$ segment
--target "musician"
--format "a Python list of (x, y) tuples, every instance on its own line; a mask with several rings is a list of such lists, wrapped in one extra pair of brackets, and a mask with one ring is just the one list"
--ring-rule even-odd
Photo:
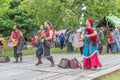
[(15, 43), (16, 39), (18, 41), (17, 45), (14, 45), (14, 57), (16, 60), (12, 63), (17, 63), (18, 62), (18, 58), (20, 58), (20, 62), (22, 62), (22, 51), (23, 41), (24, 37), (22, 31), (21, 32), (18, 25), (14, 25), (13, 28), (13, 30), (11, 34), (11, 42), (14, 43)]
[(55, 66), (54, 65), (53, 57), (50, 55), (50, 47), (46, 44), (47, 40), (49, 42), (51, 42), (53, 37), (54, 32), (53, 31), (53, 27), (51, 23), (49, 22), (45, 22), (44, 24), (46, 29), (45, 33), (45, 37), (41, 38), (41, 42), (36, 52), (36, 56), (38, 59), (38, 63), (37, 61), (36, 66), (40, 64), (42, 64), (41, 57), (42, 59), (42, 55), (46, 57), (51, 63), (51, 67)]
[(41, 37), (45, 36), (45, 32), (44, 34), (45, 30), (45, 29), (43, 25), (41, 25), (39, 31), (38, 29), (36, 39), (34, 43), (34, 44), (37, 48), (38, 47), (41, 41), (40, 42), (41, 38)]
[(3, 53), (4, 53), (4, 45), (6, 44), (5, 41), (5, 40), (2, 34), (0, 34), (0, 52)]
[(41, 25), (39, 30), (38, 33), (38, 37), (40, 33), (45, 31), (44, 28), (44, 27), (45, 26)]
[(89, 17), (86, 21), (86, 27), (84, 31), (85, 35), (81, 37), (84, 38), (84, 52), (83, 56), (84, 54), (83, 68), (86, 69), (100, 69), (101, 65), (102, 66), (98, 57), (98, 47), (96, 43), (97, 43), (97, 32), (92, 29), (93, 24), (93, 20), (90, 18)]

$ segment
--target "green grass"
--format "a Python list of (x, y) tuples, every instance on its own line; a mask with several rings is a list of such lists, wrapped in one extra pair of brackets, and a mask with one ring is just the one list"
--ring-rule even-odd
[(112, 73), (111, 73), (100, 78), (94, 80), (120, 80), (120, 70), (117, 71)]
[[(68, 53), (72, 54), (76, 54), (81, 52), (75, 50), (74, 52), (67, 52), (65, 48), (64, 49), (56, 48), (52, 48), (51, 51), (52, 54), (70, 54)], [(27, 49), (23, 50), (23, 56), (32, 55), (36, 55), (36, 49)], [(4, 54), (0, 54), (0, 56), (6, 56), (13, 57), (13, 48), (8, 48), (4, 50)]]
[[(13, 48), (7, 48), (9, 49), (5, 49), (3, 54), (0, 54), (0, 56), (6, 56), (13, 57)], [(35, 54), (35, 50), (33, 49), (25, 49), (27, 50), (23, 50), (23, 54), (24, 56), (27, 55), (31, 55)]]
[(76, 50), (73, 52), (66, 52), (68, 51), (64, 48), (65, 49), (56, 48), (52, 48), (51, 51), (52, 54), (70, 54), (68, 53), (72, 54), (76, 54), (80, 53), (80, 52)]

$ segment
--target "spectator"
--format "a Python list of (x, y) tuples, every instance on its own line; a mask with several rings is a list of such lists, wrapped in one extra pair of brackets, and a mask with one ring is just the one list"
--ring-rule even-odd
[(36, 38), (32, 35), (30, 38), (30, 45), (32, 48), (34, 43), (36, 39)]
[(113, 33), (114, 41), (115, 41), (113, 47), (112, 53), (115, 54), (117, 52), (117, 48), (120, 52), (120, 42), (119, 44), (120, 38), (120, 33), (119, 35), (120, 26), (117, 26)]
[(103, 40), (104, 38), (103, 27), (101, 27), (99, 32), (98, 33), (98, 39), (99, 49), (98, 49), (100, 54), (102, 54), (103, 48)]
[(9, 47), (13, 47), (12, 43), (11, 42), (10, 37), (8, 37), (7, 42), (7, 46)]
[(113, 37), (113, 33), (111, 32), (110, 31), (110, 35), (108, 39), (107, 49), (107, 53), (109, 53), (109, 48), (111, 51), (112, 52), (114, 41)]
[(4, 46), (6, 43), (4, 38), (2, 34), (0, 34), (0, 52), (3, 53), (4, 53)]
[[(83, 55), (83, 50), (84, 46), (82, 47), (80, 47), (80, 54)], [(80, 33), (80, 36), (82, 35), (82, 30)], [(80, 38), (81, 38), (82, 37), (80, 37)]]
[(73, 37), (74, 35), (72, 31), (69, 36), (68, 44), (68, 48), (69, 52), (73, 52), (74, 50), (73, 45), (72, 47)]
[(60, 45), (60, 49), (63, 49), (65, 38), (65, 37), (62, 32), (60, 36), (59, 35)]
[(56, 35), (54, 40), (55, 44), (55, 48), (58, 48), (59, 46), (59, 37), (60, 36)]

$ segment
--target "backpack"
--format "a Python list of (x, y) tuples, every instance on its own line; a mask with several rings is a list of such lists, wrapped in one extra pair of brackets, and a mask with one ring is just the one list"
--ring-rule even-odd
[(10, 62), (10, 58), (7, 56), (0, 56), (0, 63)]
[(74, 58), (70, 60), (70, 65), (72, 69), (75, 69), (80, 68), (81, 70), (82, 66), (78, 61), (76, 58)]
[(66, 58), (62, 58), (59, 64), (58, 63), (58, 67), (66, 69), (66, 68), (70, 68), (70, 60)]

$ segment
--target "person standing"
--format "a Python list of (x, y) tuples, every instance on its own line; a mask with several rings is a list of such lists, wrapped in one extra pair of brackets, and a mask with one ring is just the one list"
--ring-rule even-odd
[[(80, 54), (83, 55), (84, 44), (83, 47), (80, 47)], [(81, 39), (82, 32), (82, 30), (80, 33), (80, 41), (82, 38)]]
[(112, 53), (114, 43), (113, 34), (113, 32), (111, 30), (108, 40), (107, 49), (107, 53), (109, 53), (109, 49), (110, 49)]
[(47, 42), (51, 43), (53, 38), (54, 32), (53, 31), (53, 27), (52, 23), (51, 23), (47, 21), (44, 23), (46, 29), (45, 33), (44, 31), (45, 35), (44, 37), (41, 37), (41, 42), (38, 47), (36, 53), (36, 57), (38, 58), (38, 62), (34, 65), (39, 66), (37, 65), (42, 64), (41, 57), (42, 59), (42, 54), (44, 58), (45, 56), (51, 63), (51, 67), (55, 66), (53, 58), (50, 54), (50, 48), (47, 44)]
[(30, 47), (33, 48), (34, 46), (34, 44), (36, 39), (33, 34), (32, 36), (31, 34), (30, 38), (30, 42), (29, 40), (30, 44)]
[(84, 40), (84, 51), (83, 56), (84, 54), (83, 67), (85, 69), (100, 69), (101, 65), (102, 66), (99, 59), (98, 55), (99, 51), (98, 53), (97, 39), (97, 32), (92, 29), (93, 24), (93, 20), (90, 18), (89, 17), (86, 21), (86, 27), (82, 34), (81, 38), (85, 39)]
[(99, 32), (98, 33), (98, 39), (99, 49), (99, 53), (102, 54), (103, 48), (103, 40), (104, 38), (103, 27), (101, 27)]
[(65, 37), (63, 33), (61, 33), (60, 37), (59, 35), (60, 45), (60, 49), (63, 49), (64, 45)]
[(0, 34), (0, 53), (4, 53), (4, 46), (6, 43), (4, 38), (2, 34)]
[(22, 62), (22, 51), (23, 41), (24, 37), (22, 31), (20, 31), (20, 29), (18, 25), (14, 25), (13, 28), (13, 30), (11, 34), (11, 42), (14, 44), (15, 42), (16, 46), (15, 44), (14, 47), (14, 57), (16, 60), (12, 63), (17, 63), (18, 62), (18, 58), (20, 58), (20, 62)]
[(119, 35), (120, 26), (117, 26), (113, 33), (114, 43), (112, 52), (114, 55), (117, 51), (117, 48), (120, 52), (120, 41), (119, 43), (120, 39), (120, 33)]
[(54, 39), (55, 44), (55, 48), (58, 48), (59, 46), (59, 36), (57, 34)]
[(41, 41), (40, 42), (41, 38), (41, 37), (45, 36), (45, 29), (43, 25), (41, 25), (39, 31), (38, 29), (37, 34), (35, 42), (34, 41), (34, 46), (38, 47)]
[(69, 52), (73, 52), (74, 51), (74, 47), (72, 45), (74, 33), (72, 32), (71, 31), (68, 39), (68, 48)]

